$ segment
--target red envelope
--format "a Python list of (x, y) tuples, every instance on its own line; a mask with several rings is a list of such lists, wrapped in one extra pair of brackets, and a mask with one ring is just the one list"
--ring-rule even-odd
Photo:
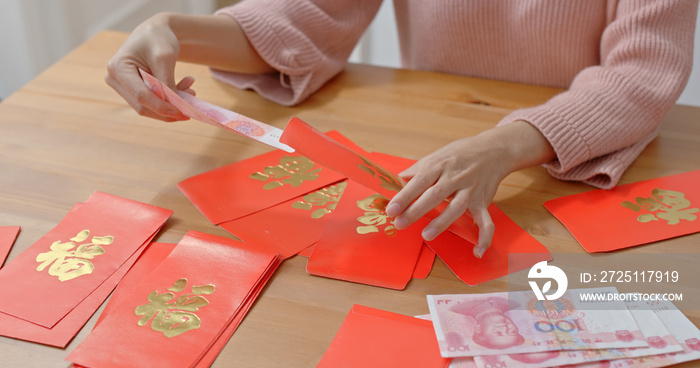
[(700, 170), (685, 173), (618, 186), (610, 190), (597, 190), (563, 197), (548, 201), (544, 205), (558, 220), (562, 222), (587, 252), (605, 252), (657, 241), (700, 231)]
[(103, 193), (96, 192), (85, 203), (75, 207), (57, 226), (22, 253), (0, 271), (0, 293), (4, 296), (0, 301), (0, 311), (7, 314), (47, 327), (52, 327), (96, 289), (118, 269), (162, 227), (173, 211)]
[(420, 253), (423, 241), (420, 234), (423, 226), (419, 225), (398, 232), (393, 226), (392, 221), (385, 215), (384, 208), (388, 202), (384, 197), (356, 183), (349, 181), (341, 200), (327, 224), (307, 263), (307, 272), (316, 275), (395, 289), (403, 289), (411, 278)]
[(324, 168), (300, 154), (276, 150), (249, 159), (237, 162), (189, 178), (177, 184), (180, 190), (208, 220), (215, 224), (233, 220), (259, 211), (319, 189), (344, 178), (333, 171)]
[(0, 335), (4, 336), (62, 348), (65, 348), (110, 294), (119, 281), (139, 257), (146, 246), (144, 245), (101, 285), (81, 302), (56, 324), (51, 329), (5, 314), (0, 314)]
[(20, 226), (0, 226), (0, 267), (1, 269), (13, 245), (15, 240), (18, 235), (20, 230)]
[(283, 259), (289, 258), (317, 242), (327, 222), (341, 197), (346, 185), (346, 181), (342, 181), (283, 203), (235, 220), (218, 224), (223, 228), (240, 239), (244, 242), (265, 246), (280, 253)]
[(324, 134), (331, 138), (340, 144), (366, 157), (372, 156), (370, 152), (366, 151), (354, 142), (349, 139), (336, 130), (331, 130)]
[[(176, 244), (160, 243), (151, 243), (137, 262), (129, 271), (119, 284), (112, 295), (108, 303), (105, 307), (96, 324), (95, 328), (123, 301), (138, 284), (141, 280), (145, 278), (171, 253)], [(214, 361), (242, 321), (245, 316), (254, 303), (258, 296), (273, 273), (272, 271), (267, 274), (266, 278), (257, 285), (247, 303), (243, 305), (233, 321), (227, 326), (225, 331), (206, 353), (202, 359), (196, 366), (199, 367), (209, 367)]]
[(312, 253), (315, 246), (315, 242), (314, 244), (306, 248), (299, 252), (298, 251), (298, 255), (302, 256), (307, 258), (311, 256)]
[(261, 282), (266, 280), (279, 263), (278, 255), (245, 248), (243, 244), (233, 240), (190, 231), (163, 262), (151, 273), (134, 287), (131, 292), (69, 356), (68, 360), (84, 366), (114, 367), (129, 366), (149, 366), (188, 367), (197, 365), (205, 356), (208, 350), (222, 337), (226, 330), (256, 293)]
[(433, 267), (434, 261), (436, 255), (428, 245), (424, 243), (421, 249), (417, 263), (413, 273), (413, 278), (422, 279), (426, 279)]
[(281, 142), (293, 148), (299, 153), (331, 169), (336, 171), (386, 197), (390, 198), (403, 187), (403, 181), (394, 174), (380, 167), (368, 158), (336, 141), (294, 116), (288, 123), (280, 139)]
[[(478, 243), (478, 228), (471, 217), (465, 214), (464, 214), (449, 226), (447, 230), (473, 243)], [(400, 172), (406, 169), (417, 161), (409, 159), (376, 152), (371, 152), (370, 157), (384, 167), (393, 172)], [(439, 206), (425, 215), (425, 218), (432, 220), (442, 213), (448, 204), (448, 202), (443, 201)]]
[[(460, 280), (471, 286), (480, 284), (532, 266), (538, 262), (552, 259), (551, 255), (544, 246), (522, 229), (497, 207), (493, 204), (488, 208), (496, 229), (491, 246), (480, 260), (473, 255), (473, 244), (449, 232), (445, 232), (432, 241), (426, 242), (431, 248)], [(516, 254), (528, 253), (522, 256)]]
[[(346, 183), (342, 181), (328, 186), (244, 217), (218, 224), (223, 228), (245, 242), (253, 242), (258, 245), (263, 245), (280, 252), (283, 259), (288, 258), (312, 246), (318, 241), (327, 220), (340, 199)], [(349, 147), (362, 151), (360, 147), (336, 131), (331, 131), (326, 134), (333, 139)], [(310, 256), (310, 250), (306, 256)]]
[(145, 250), (140, 256), (135, 264), (129, 270), (119, 283), (102, 312), (97, 321), (95, 327), (100, 324), (103, 319), (123, 301), (125, 300), (135, 286), (143, 279), (147, 277), (173, 250), (176, 244), (164, 243), (150, 243)]
[(257, 286), (251, 293), (251, 295), (234, 318), (221, 335), (207, 351), (200, 361), (196, 365), (197, 368), (207, 368), (211, 366), (227, 343), (233, 334), (237, 329), (256, 300), (258, 296), (269, 280), (280, 263), (278, 262), (270, 269), (264, 278), (259, 281)]
[[(293, 117), (288, 123), (279, 141), (288, 145), (298, 152), (323, 165), (344, 175), (349, 179), (363, 185), (387, 198), (392, 198), (406, 184), (382, 162), (378, 164), (370, 159), (365, 152), (358, 152), (329, 137), (301, 120)], [(474, 243), (478, 242), (478, 229), (471, 218), (465, 214), (452, 224), (448, 230)], [(448, 204), (444, 201), (440, 206), (425, 216), (431, 220), (438, 216)], [(397, 167), (407, 168), (403, 163), (399, 163)], [(373, 157), (379, 157), (383, 154), (372, 153)], [(393, 159), (407, 161), (409, 160), (393, 157)], [(382, 155), (388, 157), (392, 156)]]
[(430, 321), (393, 313), (359, 305), (354, 305), (350, 311), (320, 362), (317, 368), (353, 368), (357, 367), (370, 368), (374, 367), (381, 368), (390, 367), (415, 368), (447, 367), (452, 359), (441, 357), (434, 331)]

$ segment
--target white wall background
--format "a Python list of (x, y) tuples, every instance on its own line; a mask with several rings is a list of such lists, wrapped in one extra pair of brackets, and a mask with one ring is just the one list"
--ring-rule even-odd
[[(393, 2), (385, 0), (382, 4), (379, 12), (367, 32), (363, 37), (351, 56), (349, 61), (359, 62), (391, 67), (399, 67), (400, 63), (400, 57), (397, 42), (397, 35), (394, 17)], [(700, 17), (698, 17), (695, 33), (694, 62), (694, 66), (688, 83), (677, 103), (687, 105), (700, 106)]]
[[(151, 15), (161, 11), (169, 11), (194, 14), (211, 14), (216, 6), (216, 1), (210, 0), (0, 0), (0, 67), (0, 98), (4, 98), (25, 84), (80, 43), (103, 29), (114, 29), (128, 32)], [(351, 56), (350, 61), (398, 68), (400, 60), (392, 1), (384, 1), (377, 16)], [(695, 35), (694, 66), (690, 81), (677, 103), (700, 106), (700, 17)]]
[(211, 14), (215, 7), (215, 0), (0, 0), (0, 75), (0, 98), (4, 98), (25, 84), (72, 49), (101, 30), (108, 29), (131, 31), (134, 27), (153, 14), (163, 11), (197, 14)]

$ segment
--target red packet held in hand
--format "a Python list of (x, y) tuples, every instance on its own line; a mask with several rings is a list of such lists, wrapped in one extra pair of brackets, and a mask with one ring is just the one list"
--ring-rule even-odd
[(370, 368), (374, 367), (381, 368), (390, 367), (415, 368), (448, 367), (451, 359), (441, 357), (431, 321), (424, 320), (355, 304), (350, 311), (320, 362), (317, 368), (353, 368), (357, 367)]
[(0, 312), (46, 327), (51, 328), (101, 285), (150, 239), (163, 225), (173, 211), (103, 193), (97, 191), (86, 202), (75, 207), (57, 226), (22, 253), (0, 271)]
[[(354, 147), (350, 147), (329, 137), (296, 117), (292, 117), (281, 136), (280, 142), (287, 144), (298, 152), (364, 186), (390, 199), (404, 187), (405, 182), (392, 172), (392, 165), (394, 170), (399, 167), (403, 169), (409, 166), (404, 164), (411, 160), (373, 153), (372, 157), (385, 161), (390, 165), (378, 164), (369, 157), (366, 152), (356, 152)], [(476, 242), (478, 238), (478, 230), (472, 219), (464, 215), (452, 224), (448, 230), (469, 241)], [(426, 218), (432, 219), (438, 216), (448, 203), (444, 201), (441, 206), (427, 214)]]
[(161, 264), (152, 272), (133, 287), (131, 292), (92, 332), (68, 357), (69, 361), (85, 366), (96, 367), (154, 367), (158, 366), (177, 367), (189, 367), (197, 365), (230, 325), (256, 294), (260, 284), (268, 279), (270, 273), (279, 263), (278, 255), (247, 249), (238, 241), (190, 231)]
[(189, 178), (179, 183), (178, 188), (199, 210), (211, 223), (218, 224), (240, 218), (303, 195), (344, 179), (340, 174), (319, 165), (302, 155), (276, 150), (252, 158), (227, 165)]
[(352, 181), (348, 181), (343, 197), (326, 226), (307, 263), (307, 270), (310, 274), (394, 289), (403, 289), (411, 278), (416, 265), (423, 242), (420, 234), (425, 224), (419, 224), (397, 232), (392, 221), (384, 211), (388, 199)]
[(388, 198), (392, 198), (403, 186), (403, 182), (394, 174), (380, 167), (364, 155), (349, 148), (345, 145), (333, 139), (312, 127), (298, 118), (292, 117), (281, 136), (280, 141), (295, 149), (297, 153), (302, 154), (321, 164), (346, 176), (350, 179), (359, 183)]
[(559, 198), (545, 202), (545, 206), (571, 233), (587, 252), (606, 252), (693, 233), (700, 231), (700, 170), (618, 186), (610, 190), (596, 190)]
[(20, 230), (20, 226), (0, 226), (0, 267), (1, 269), (9, 253)]
[[(488, 208), (496, 229), (491, 247), (487, 250), (480, 260), (473, 255), (473, 244), (449, 232), (445, 232), (432, 241), (426, 242), (459, 279), (471, 286), (480, 284), (532, 266), (541, 261), (552, 259), (551, 255), (545, 247), (521, 228), (496, 206), (493, 204)], [(528, 253), (520, 257), (515, 254)]]

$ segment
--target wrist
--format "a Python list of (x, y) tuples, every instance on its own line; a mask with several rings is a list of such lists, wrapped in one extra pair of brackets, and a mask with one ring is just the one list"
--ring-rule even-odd
[(536, 127), (525, 121), (519, 120), (506, 125), (499, 126), (483, 133), (488, 136), (496, 147), (503, 151), (507, 158), (504, 164), (508, 171), (511, 172), (547, 163), (556, 159), (556, 155), (550, 143)]

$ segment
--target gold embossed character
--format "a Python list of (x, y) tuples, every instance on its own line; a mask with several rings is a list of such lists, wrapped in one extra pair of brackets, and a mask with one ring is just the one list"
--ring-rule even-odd
[(327, 214), (331, 213), (336, 207), (347, 184), (345, 181), (326, 187), (314, 192), (304, 195), (300, 201), (296, 201), (292, 205), (293, 208), (305, 210), (311, 210), (315, 207), (320, 207), (311, 212), (311, 216), (314, 220), (320, 218)]
[[(106, 252), (100, 245), (108, 245), (112, 243), (114, 239), (112, 236), (94, 236), (89, 243), (84, 243), (91, 234), (89, 230), (82, 230), (68, 242), (63, 243), (59, 240), (55, 241), (50, 247), (50, 251), (37, 255), (36, 261), (42, 263), (35, 269), (40, 272), (50, 265), (48, 272), (50, 275), (58, 277), (59, 281), (64, 281), (71, 280), (77, 277), (92, 273), (95, 267), (90, 260)], [(78, 245), (75, 243), (83, 243)]]
[(635, 203), (628, 201), (622, 202), (622, 206), (638, 212), (643, 209), (654, 213), (645, 213), (638, 216), (637, 221), (645, 223), (651, 221), (666, 220), (668, 225), (677, 225), (681, 220), (694, 221), (698, 218), (694, 213), (700, 212), (699, 208), (690, 208), (691, 202), (686, 198), (684, 193), (675, 191), (659, 189), (652, 189), (652, 197), (635, 197)]
[(315, 164), (306, 157), (302, 156), (295, 157), (291, 156), (285, 156), (280, 159), (279, 165), (265, 167), (263, 172), (257, 172), (250, 175), (251, 178), (259, 181), (266, 182), (263, 188), (269, 190), (283, 186), (286, 184), (296, 187), (300, 185), (305, 181), (317, 180), (318, 176), (317, 174), (322, 168), (313, 169)]
[(206, 295), (213, 294), (215, 290), (215, 286), (210, 284), (202, 286), (192, 286), (191, 293), (181, 295), (176, 298), (176, 293), (180, 293), (186, 288), (188, 281), (184, 278), (176, 281), (173, 287), (168, 288), (168, 293), (158, 294), (158, 290), (151, 292), (148, 296), (149, 303), (136, 307), (135, 312), (136, 316), (144, 316), (136, 323), (140, 326), (145, 326), (152, 318), (151, 329), (163, 333), (165, 337), (170, 338), (176, 336), (190, 330), (199, 328), (201, 324), (201, 320), (195, 313), (198, 309), (208, 305), (209, 301), (201, 295)]
[(388, 172), (372, 163), (372, 162), (361, 156), (360, 157), (365, 164), (358, 164), (358, 167), (364, 171), (379, 179), (381, 187), (398, 193), (402, 189), (404, 185), (401, 179)]
[(357, 207), (365, 211), (363, 215), (356, 219), (365, 226), (358, 226), (356, 230), (358, 234), (366, 234), (375, 232), (379, 232), (379, 227), (386, 225), (383, 230), (386, 236), (395, 236), (397, 231), (393, 224), (393, 220), (388, 217), (385, 212), (386, 205), (388, 204), (389, 200), (380, 194), (374, 194), (364, 199), (357, 201)]

